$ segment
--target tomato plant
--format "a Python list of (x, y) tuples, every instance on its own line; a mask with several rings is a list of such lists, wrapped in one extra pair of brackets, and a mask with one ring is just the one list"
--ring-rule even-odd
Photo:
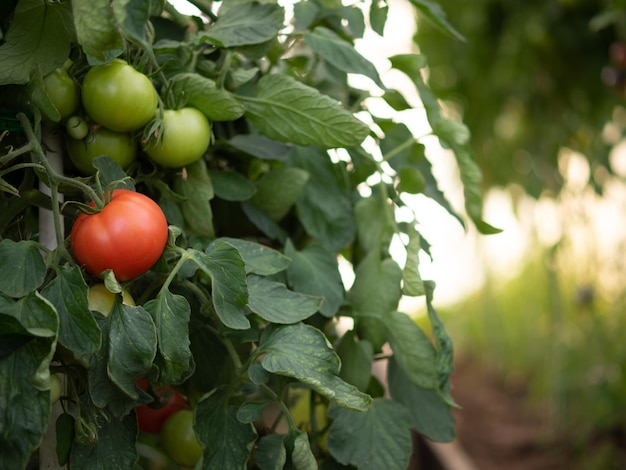
[[(98, 283), (89, 287), (88, 294), (88, 307), (90, 310), (94, 310), (106, 316), (109, 315), (114, 305), (116, 294), (107, 289), (104, 283)], [(133, 298), (127, 290), (121, 291), (122, 297), (122, 303), (131, 306), (135, 306), (135, 302)]]
[[(72, 162), (80, 172), (87, 175), (95, 173), (95, 169), (92, 163), (95, 157), (102, 155), (107, 155), (117, 162), (122, 168), (126, 168), (136, 159), (138, 152), (137, 144), (129, 133), (125, 132), (116, 132), (104, 127), (97, 127), (80, 140), (68, 135), (66, 141), (68, 154)], [(79, 122), (78, 128), (82, 127)]]
[(159, 136), (149, 141), (144, 147), (145, 151), (153, 161), (163, 166), (176, 168), (190, 164), (202, 157), (208, 148), (211, 137), (211, 127), (208, 120), (204, 114), (195, 108), (188, 107), (176, 110), (165, 110)]
[[(153, 434), (159, 434), (161, 431), (166, 420), (175, 413), (187, 407), (187, 400), (180, 392), (168, 386), (164, 386), (156, 391), (155, 401), (148, 404), (139, 406), (135, 408), (139, 429), (143, 432)], [(149, 383), (144, 379), (140, 379), (137, 384), (144, 390), (148, 389)]]
[[(56, 450), (58, 461), (72, 468), (130, 468), (160, 452), (145, 447), (160, 446), (180, 465), (193, 465), (202, 454), (202, 468), (305, 468), (351, 466), (362, 469), (405, 468), (411, 455), (412, 429), (437, 442), (454, 440), (453, 399), (449, 391), (454, 347), (435, 309), (435, 285), (420, 275), (419, 259), (432, 253), (420, 227), (434, 222), (416, 214), (408, 196), (420, 192), (464, 226), (472, 222), (482, 234), (498, 231), (483, 220), (479, 169), (467, 144), (468, 132), (460, 121), (446, 114), (423, 76), (425, 59), (413, 53), (390, 56), (386, 62), (412, 89), (396, 89), (385, 83), (373, 61), (354, 47), (366, 35), (380, 39), (388, 16), (387, 2), (295, 2), (285, 7), (275, 2), (192, 2), (201, 13), (183, 14), (168, 1), (120, 0), (17, 0), (0, 23), (0, 98), (12, 104), (2, 111), (12, 143), (0, 149), (0, 265), (17, 267), (0, 271), (0, 337), (7, 346), (0, 360), (0, 431), (0, 468), (25, 468), (39, 447)], [(82, 104), (69, 124), (41, 122), (49, 103), (41, 95), (41, 79), (71, 57), (71, 73), (81, 87)], [(439, 186), (428, 141), (436, 140), (456, 158), (466, 200), (462, 209), (455, 209)], [(48, 387), (41, 372), (51, 368), (63, 372), (68, 386), (59, 423), (50, 423)], [(146, 154), (127, 166), (126, 151), (102, 146), (88, 154), (89, 140), (113, 132), (122, 133), (124, 142), (146, 142)], [(146, 430), (144, 415), (165, 413), (181, 399), (174, 390), (189, 396), (188, 407), (170, 415), (153, 443), (137, 446), (138, 428)], [(422, 298), (433, 334), (428, 336), (399, 306), (402, 296)], [(297, 415), (306, 404), (289, 409), (301, 389), (310, 390), (317, 406), (307, 425)], [(417, 93), (432, 136), (403, 123), (415, 121), (410, 99)], [(440, 11), (421, 2), (410, 2), (446, 31), (457, 34)], [(68, 131), (81, 138), (86, 128), (92, 133), (65, 146), (59, 136)], [(271, 411), (286, 427), (280, 432), (264, 419)], [(376, 361), (389, 362), (385, 377), (374, 375)], [(68, 153), (84, 176), (61, 165)], [(113, 300), (112, 307), (94, 304), (99, 295)], [(127, 290), (134, 302), (113, 295)], [(142, 377), (153, 386), (150, 392), (140, 386)], [(368, 85), (355, 87), (355, 75)], [(382, 445), (361, 447), (372, 440)]]
[(162, 211), (156, 203), (146, 196), (129, 190), (117, 189), (111, 194), (111, 199), (100, 212), (93, 214), (82, 214), (78, 216), (72, 228), (70, 241), (73, 253), (77, 260), (87, 271), (96, 276), (100, 276), (106, 269), (111, 269), (120, 281), (130, 280), (141, 275), (151, 268), (161, 255), (166, 244), (168, 233), (167, 222)]
[(86, 112), (96, 121), (102, 125), (118, 132), (127, 132), (137, 130), (155, 117), (158, 101), (158, 95), (152, 83), (148, 78), (121, 59), (116, 59), (107, 64), (95, 66), (88, 71), (82, 83), (81, 93), (83, 106)]
[(177, 464), (187, 467), (194, 467), (202, 455), (202, 448), (195, 434), (193, 423), (194, 418), (193, 411), (189, 410), (181, 410), (168, 417), (163, 426), (161, 434), (161, 444), (167, 455)]

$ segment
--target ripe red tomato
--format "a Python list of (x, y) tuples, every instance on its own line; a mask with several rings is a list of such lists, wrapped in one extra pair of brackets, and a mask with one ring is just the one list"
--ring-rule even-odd
[(127, 132), (137, 130), (154, 118), (158, 103), (158, 95), (149, 78), (121, 59), (116, 59), (109, 63), (93, 67), (87, 72), (82, 84), (82, 99), (84, 110), (96, 121), (107, 128), (120, 132)]
[(147, 196), (125, 189), (114, 190), (110, 201), (99, 213), (79, 215), (74, 223), (70, 236), (70, 244), (77, 261), (91, 274), (99, 277), (105, 269), (111, 269), (119, 281), (126, 281), (136, 278), (150, 269), (162, 254), (168, 238), (168, 226), (165, 216), (159, 206)]
[[(156, 434), (160, 433), (165, 421), (173, 414), (186, 408), (187, 404), (185, 397), (182, 394), (168, 386), (157, 391), (157, 395), (160, 399), (159, 402), (139, 406), (135, 408), (139, 428), (142, 432)], [(147, 390), (148, 386), (147, 380), (142, 378), (137, 383), (143, 390)]]
[(211, 137), (211, 126), (205, 115), (196, 108), (188, 107), (177, 110), (165, 110), (163, 116), (162, 139), (156, 143), (151, 141), (143, 148), (151, 159), (162, 166), (174, 168), (184, 166), (194, 162), (203, 156), (209, 146)]

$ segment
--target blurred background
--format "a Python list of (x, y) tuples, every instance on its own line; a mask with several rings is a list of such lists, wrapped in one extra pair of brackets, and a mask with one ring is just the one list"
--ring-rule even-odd
[[(417, 16), (412, 45), (428, 58), (428, 79), (449, 116), (458, 116), (470, 129), (475, 156), (484, 175), (485, 219), (503, 230), (499, 235), (480, 236), (469, 226), (466, 232), (453, 220), (421, 200), (416, 201), (428, 221), (420, 230), (433, 246), (433, 259), (422, 262), (423, 277), (436, 280), (435, 302), (455, 343), (457, 362), (452, 394), (463, 408), (457, 415), (460, 441), (482, 469), (500, 468), (553, 469), (626, 469), (626, 63), (626, 1), (573, 0), (476, 1), (438, 0), (452, 25), (466, 38), (464, 42), (446, 35), (426, 20)], [(447, 194), (456, 207), (463, 207), (456, 173), (448, 167), (446, 151), (434, 148), (428, 156), (440, 173)], [(420, 305), (406, 304), (420, 323), (425, 313)]]

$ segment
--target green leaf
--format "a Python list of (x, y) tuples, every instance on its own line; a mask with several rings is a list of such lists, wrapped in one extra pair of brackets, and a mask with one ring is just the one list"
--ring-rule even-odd
[(245, 423), (253, 423), (263, 417), (263, 413), (266, 408), (268, 403), (264, 401), (262, 402), (246, 402), (239, 407), (237, 411), (237, 418), (240, 422)]
[(141, 306), (130, 306), (122, 303), (118, 297), (109, 316), (109, 342), (107, 368), (110, 379), (128, 396), (134, 399), (138, 397), (137, 390), (135, 386), (137, 380), (149, 371), (156, 354), (157, 335), (154, 323), (149, 313)]
[(36, 293), (31, 293), (17, 302), (10, 298), (0, 294), (0, 340), (19, 337), (24, 338), (16, 349), (11, 348), (8, 355), (0, 355), (0, 431), (2, 437), (2, 452), (0, 452), (0, 468), (26, 468), (32, 454), (39, 446), (47, 428), (50, 414), (49, 365), (55, 349), (58, 322), (56, 313), (51, 305)]
[(239, 96), (245, 107), (245, 114), (262, 133), (271, 139), (305, 146), (313, 144), (325, 148), (358, 146), (369, 134), (368, 126), (339, 105), (335, 100), (322, 94), (316, 89), (308, 86), (287, 75), (279, 74), (269, 74), (260, 79), (258, 83), (258, 93), (257, 97)]
[(147, 23), (151, 14), (150, 2), (143, 0), (115, 0), (112, 4), (114, 16), (117, 24), (125, 37), (131, 39), (134, 43), (140, 45), (143, 49), (147, 49), (151, 46), (147, 39), (146, 30)]
[(406, 408), (400, 404), (390, 400), (376, 399), (369, 410), (360, 412), (333, 407), (329, 408), (329, 417), (333, 420), (328, 433), (328, 451), (337, 461), (345, 465), (353, 465), (362, 470), (405, 470), (408, 466), (412, 451), (411, 423), (407, 414)]
[(42, 0), (22, 0), (17, 3), (12, 21), (4, 40), (0, 47), (0, 85), (13, 84), (23, 84), (28, 82), (33, 71), (38, 68), (44, 76), (57, 67), (62, 65), (69, 56), (70, 46), (73, 36), (72, 13), (72, 5), (68, 2), (50, 2)]
[(371, 197), (365, 198), (360, 200), (355, 204), (354, 213), (356, 224), (357, 237), (360, 247), (366, 252), (376, 252), (380, 251), (382, 247), (388, 247), (395, 229), (395, 220), (393, 212), (393, 207), (388, 201), (381, 199), (376, 193)]
[(264, 43), (276, 37), (284, 22), (284, 10), (276, 4), (266, 4), (247, 2), (237, 4), (236, 7), (221, 7), (218, 13), (218, 19), (215, 24), (211, 26), (205, 34), (209, 40), (222, 47), (230, 47)]
[(243, 115), (244, 109), (241, 103), (232, 95), (224, 89), (218, 87), (214, 81), (195, 73), (181, 73), (173, 76), (170, 82), (174, 96), (183, 101), (186, 106), (191, 106), (196, 108), (203, 112), (211, 121), (234, 121)]
[(157, 354), (155, 362), (159, 369), (158, 383), (163, 385), (180, 383), (191, 373), (192, 361), (189, 336), (189, 324), (191, 309), (185, 297), (173, 294), (168, 290), (161, 289), (155, 298), (144, 304), (144, 308), (151, 316), (156, 327), (157, 343)]
[(450, 408), (441, 398), (436, 391), (418, 387), (412, 383), (394, 358), (390, 358), (387, 371), (389, 391), (394, 400), (404, 405), (409, 412), (412, 426), (421, 434), (434, 441), (441, 442), (452, 442), (455, 438), (455, 420)]
[(244, 260), (247, 274), (255, 274), (263, 276), (271, 275), (283, 271), (290, 265), (291, 261), (289, 257), (284, 255), (276, 250), (255, 242), (236, 238), (222, 237), (216, 241), (225, 241), (236, 247)]
[(209, 176), (212, 182), (215, 193), (219, 198), (229, 201), (245, 201), (250, 199), (255, 193), (257, 189), (254, 184), (240, 173), (233, 171), (223, 171), (209, 170)]
[(59, 465), (64, 466), (68, 463), (70, 457), (72, 445), (75, 435), (75, 421), (73, 416), (67, 413), (63, 413), (58, 416), (55, 424), (56, 438), (56, 452)]
[(180, 204), (186, 222), (192, 232), (212, 238), (214, 237), (213, 216), (210, 201), (214, 197), (214, 193), (211, 180), (204, 160), (200, 159), (186, 167), (186, 178), (178, 174), (174, 181), (174, 188), (177, 193), (185, 199)]
[(242, 202), (242, 209), (249, 220), (263, 233), (271, 239), (279, 241), (283, 243), (287, 236), (285, 231), (272, 219), (264, 212), (252, 204), (248, 201)]
[(124, 44), (114, 17), (114, 13), (109, 0), (72, 0), (71, 4), (78, 43), (81, 45), (91, 62), (96, 63), (105, 62), (119, 55), (124, 49)]
[(407, 252), (407, 256), (405, 266), (403, 270), (403, 294), (410, 296), (418, 296), (425, 295), (426, 291), (419, 270), (419, 254), (421, 250), (421, 241), (419, 233), (412, 225), (408, 231), (409, 241), (406, 248)]
[(285, 160), (287, 152), (289, 151), (290, 147), (281, 142), (277, 142), (261, 135), (249, 134), (238, 134), (228, 140), (228, 144), (236, 149), (241, 151), (247, 154), (263, 160), (276, 160), (281, 161)]
[(393, 89), (387, 89), (382, 97), (395, 111), (402, 111), (412, 109), (412, 107), (407, 101), (400, 91)]
[(395, 311), (388, 314), (385, 319), (385, 324), (388, 330), (389, 343), (394, 353), (394, 357), (407, 375), (412, 383), (421, 388), (435, 390), (439, 387), (437, 370), (436, 353), (435, 348), (428, 337), (407, 314)]
[(248, 304), (250, 309), (269, 322), (281, 324), (290, 324), (298, 322), (310, 317), (318, 311), (322, 303), (323, 299), (319, 297), (291, 291), (282, 283), (268, 280), (262, 277), (254, 276), (248, 276), (248, 283), (249, 295)]
[(315, 470), (319, 467), (316, 460), (311, 450), (308, 434), (306, 432), (298, 431), (291, 431), (287, 439), (293, 439), (293, 448), (291, 452), (291, 461), (296, 470)]
[(292, 260), (287, 269), (287, 278), (290, 286), (297, 292), (322, 297), (324, 301), (319, 310), (325, 316), (329, 318), (336, 314), (345, 296), (344, 286), (339, 271), (337, 259), (334, 255), (319, 244), (312, 244), (300, 251), (295, 250), (291, 241), (287, 241), (285, 248), (285, 254)]
[(189, 250), (196, 264), (211, 277), (212, 297), (213, 305), (218, 316), (225, 326), (235, 329), (249, 329), (250, 323), (244, 314), (248, 298), (245, 268), (245, 264), (237, 248), (224, 241), (221, 241), (208, 247), (206, 254), (195, 250)]
[(79, 267), (59, 266), (57, 270), (57, 275), (40, 293), (53, 304), (59, 315), (59, 343), (71, 351), (76, 359), (85, 365), (89, 364), (89, 359), (101, 346), (101, 333), (98, 325), (88, 307), (87, 287)]
[(402, 167), (398, 172), (399, 181), (397, 187), (398, 192), (402, 192), (410, 194), (418, 194), (423, 192), (427, 185), (425, 177), (418, 168), (412, 167)]
[(303, 36), (306, 44), (317, 54), (335, 67), (344, 72), (364, 75), (369, 78), (381, 88), (385, 88), (375, 67), (372, 63), (355, 50), (354, 45), (346, 41), (331, 30), (322, 26), (318, 26), (311, 32), (305, 32)]
[(256, 352), (264, 369), (269, 372), (298, 379), (302, 382), (309, 385), (332, 402), (344, 407), (360, 410), (368, 409), (372, 399), (338, 377), (340, 366), (340, 360), (330, 345), (322, 332), (311, 326), (298, 323), (294, 325), (280, 326), (271, 332), (267, 337), (263, 338)]
[(199, 401), (195, 413), (194, 429), (203, 448), (202, 470), (244, 469), (258, 435), (252, 423), (242, 423), (237, 418), (237, 406), (230, 405), (228, 401), (232, 392), (226, 387), (216, 389)]
[(111, 190), (116, 188), (127, 189), (135, 191), (135, 186), (132, 180), (114, 159), (106, 155), (101, 155), (94, 158), (93, 162), (92, 162), (97, 171), (97, 176), (103, 188), (107, 188)]
[(349, 190), (341, 186), (335, 173), (337, 170), (336, 165), (332, 163), (327, 152), (317, 147), (295, 147), (289, 155), (289, 164), (307, 171), (310, 176), (308, 182), (296, 204), (300, 220), (309, 235), (315, 238), (330, 251), (339, 251), (346, 247), (353, 239), (355, 231), (352, 210), (352, 202)]
[(0, 243), (0, 266), (7, 267), (11, 269), (0, 269), (0, 293), (4, 293), (12, 297), (21, 297), (34, 290), (43, 283), (46, 272), (46, 265), (37, 243), (23, 240), (18, 242), (13, 241), (9, 239), (3, 239)]
[(256, 446), (254, 457), (256, 465), (258, 466), (260, 470), (282, 470), (286, 464), (287, 456), (285, 445), (285, 436), (278, 434), (269, 434), (260, 438)]
[(355, 280), (348, 294), (348, 298), (357, 314), (368, 314), (376, 317), (380, 317), (397, 309), (402, 294), (401, 290), (402, 270), (394, 260), (390, 258), (382, 260), (376, 251), (371, 251), (357, 266), (355, 272)]
[(447, 16), (439, 4), (428, 0), (410, 0), (411, 3), (416, 6), (421, 13), (430, 20), (442, 30), (450, 35), (462, 41), (466, 39), (447, 21)]
[(70, 467), (74, 470), (98, 470), (121, 469), (131, 469), (138, 460), (135, 444), (137, 433), (137, 426), (135, 414), (129, 414), (122, 419), (105, 419), (101, 417), (97, 424), (97, 440), (94, 445), (82, 445), (75, 442), (70, 457)]
[(336, 347), (336, 351), (340, 358), (342, 365), (340, 373), (340, 377), (345, 381), (353, 385), (363, 392), (367, 390), (368, 385), (370, 381), (374, 352), (372, 344), (366, 340), (358, 340), (354, 331), (349, 331), (341, 337), (339, 344)]
[(369, 20), (371, 27), (378, 35), (383, 36), (385, 26), (387, 22), (388, 14), (389, 9), (386, 0), (375, 0), (371, 2), (369, 13)]
[(277, 221), (281, 220), (295, 203), (307, 182), (309, 175), (306, 171), (296, 168), (282, 168), (270, 171), (257, 181), (256, 186), (256, 192), (250, 201), (255, 206), (269, 216), (272, 220)]

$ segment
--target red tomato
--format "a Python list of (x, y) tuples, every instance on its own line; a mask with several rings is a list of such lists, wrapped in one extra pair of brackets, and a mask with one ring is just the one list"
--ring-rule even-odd
[(111, 269), (119, 281), (126, 281), (136, 278), (150, 269), (162, 254), (168, 238), (168, 227), (166, 219), (161, 209), (155, 202), (145, 195), (128, 190), (118, 189), (113, 192), (110, 202), (97, 214), (80, 214), (73, 225), (70, 237), (70, 244), (77, 261), (91, 274), (99, 277), (105, 269)]
[[(135, 408), (139, 428), (142, 432), (156, 434), (160, 433), (165, 421), (173, 414), (186, 408), (187, 404), (185, 397), (182, 394), (168, 386), (157, 391), (157, 395), (161, 401), (158, 402), (139, 406)], [(140, 379), (137, 384), (145, 391), (148, 387), (148, 382), (144, 379)]]

